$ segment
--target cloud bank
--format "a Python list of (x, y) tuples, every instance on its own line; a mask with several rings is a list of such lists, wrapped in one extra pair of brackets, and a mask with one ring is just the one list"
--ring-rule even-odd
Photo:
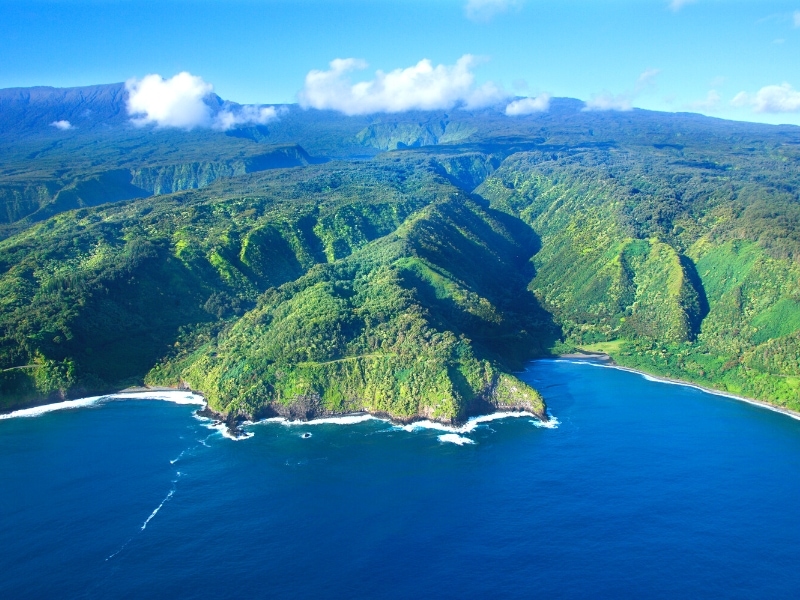
[(749, 94), (743, 91), (736, 95), (731, 102), (734, 107), (751, 107), (755, 113), (787, 113), (800, 112), (800, 91), (795, 90), (788, 82), (780, 85), (771, 85), (763, 87), (754, 94)]
[(583, 111), (629, 111), (633, 108), (632, 103), (635, 98), (641, 94), (653, 89), (656, 87), (655, 78), (661, 72), (660, 69), (648, 68), (640, 74), (632, 91), (628, 90), (620, 94), (614, 95), (608, 92), (593, 95), (591, 99), (585, 102)]
[(506, 106), (505, 113), (508, 116), (520, 116), (543, 112), (549, 110), (550, 102), (551, 98), (550, 94), (543, 93), (535, 97), (529, 97), (516, 100)]
[(395, 113), (413, 110), (447, 110), (458, 106), (468, 109), (480, 108), (498, 103), (508, 97), (502, 88), (490, 82), (477, 87), (472, 69), (480, 62), (476, 57), (468, 54), (463, 56), (453, 65), (441, 65), (433, 66), (430, 60), (424, 59), (410, 67), (396, 69), (387, 73), (377, 70), (374, 79), (353, 84), (347, 75), (352, 72), (367, 69), (366, 61), (352, 58), (331, 60), (328, 71), (312, 70), (306, 75), (304, 87), (298, 95), (300, 105), (305, 108), (335, 110), (348, 115), (358, 115), (378, 113)]
[(467, 0), (465, 7), (465, 14), (467, 18), (475, 22), (487, 22), (497, 15), (505, 12), (512, 8), (519, 8), (522, 4), (522, 0)]
[(691, 102), (685, 105), (686, 108), (693, 111), (713, 112), (719, 109), (722, 100), (720, 95), (716, 90), (712, 89), (707, 94), (707, 96), (703, 99)]
[(73, 128), (73, 125), (67, 120), (58, 120), (50, 123), (50, 125), (60, 130), (68, 130)]
[(223, 131), (246, 124), (264, 124), (277, 118), (277, 111), (272, 107), (260, 107), (248, 105), (214, 111), (208, 101), (213, 97), (213, 86), (202, 79), (187, 72), (182, 72), (167, 80), (157, 74), (150, 74), (139, 80), (134, 78), (128, 80), (125, 85), (128, 93), (127, 110), (134, 124), (140, 126), (152, 124), (158, 127), (166, 128), (170, 127), (190, 130), (196, 128), (211, 128)]
[(255, 124), (266, 124), (278, 118), (280, 112), (274, 107), (261, 107), (250, 105), (244, 105), (235, 110), (227, 109), (221, 111), (215, 116), (212, 128), (224, 131), (244, 125)]
[(593, 95), (592, 98), (586, 101), (583, 111), (628, 111), (632, 110), (632, 94), (628, 92), (616, 95), (613, 95), (607, 92)]

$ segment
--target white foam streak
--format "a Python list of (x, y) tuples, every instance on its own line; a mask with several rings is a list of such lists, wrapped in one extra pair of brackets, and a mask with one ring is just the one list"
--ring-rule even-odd
[(175, 488), (172, 488), (167, 495), (146, 520), (141, 527), (141, 531), (144, 531), (147, 525), (156, 515), (163, 506), (173, 495), (175, 491)]
[(449, 433), (438, 436), (438, 440), (443, 443), (451, 443), (459, 445), (464, 445), (475, 444), (475, 442), (469, 438), (458, 435), (458, 434)]

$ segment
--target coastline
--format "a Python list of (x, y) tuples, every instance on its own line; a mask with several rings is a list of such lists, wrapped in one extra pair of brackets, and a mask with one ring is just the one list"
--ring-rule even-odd
[[(545, 427), (552, 418), (545, 407), (544, 417), (517, 407), (498, 406), (491, 413), (471, 414), (462, 422), (442, 422), (423, 415), (417, 415), (405, 418), (398, 418), (384, 412), (357, 411), (353, 412), (316, 414), (305, 418), (293, 418), (288, 415), (275, 414), (263, 415), (259, 419), (254, 415), (225, 415), (212, 410), (202, 392), (184, 387), (136, 386), (96, 396), (37, 405), (12, 410), (0, 411), (0, 419), (20, 417), (31, 417), (58, 410), (86, 407), (105, 401), (140, 399), (164, 400), (180, 404), (193, 404), (201, 406), (194, 412), (197, 417), (208, 419), (216, 427), (225, 427), (228, 438), (243, 439), (249, 437), (242, 427), (260, 423), (280, 420), (289, 425), (310, 424), (327, 421), (372, 418), (386, 421), (396, 426), (411, 428), (417, 426), (456, 431), (462, 430), (475, 420), (528, 415), (538, 420)], [(610, 368), (635, 374), (656, 382), (693, 388), (706, 393), (739, 401), (782, 414), (796, 420), (800, 420), (800, 412), (763, 401), (704, 386), (693, 382), (658, 375), (618, 364), (607, 353), (586, 351), (561, 354), (556, 356), (536, 358), (532, 360), (563, 360), (579, 362), (598, 367)], [(168, 398), (164, 395), (183, 395), (183, 398)]]
[(145, 388), (128, 389), (94, 396), (35, 405), (0, 412), (0, 419), (36, 417), (49, 412), (78, 408), (83, 408), (110, 401), (131, 400), (155, 400), (166, 401), (178, 404), (207, 406), (207, 402), (202, 394), (186, 389), (160, 387), (151, 389)]
[[(0, 419), (35, 417), (55, 411), (89, 407), (111, 401), (134, 400), (160, 400), (180, 404), (191, 404), (199, 407), (193, 413), (196, 418), (209, 421), (209, 428), (218, 430), (226, 437), (233, 440), (243, 440), (253, 436), (252, 432), (246, 431), (244, 427), (277, 421), (286, 426), (314, 425), (328, 423), (349, 424), (371, 419), (381, 420), (408, 431), (418, 428), (440, 430), (450, 436), (471, 431), (480, 423), (511, 417), (530, 417), (537, 420), (540, 427), (553, 428), (559, 424), (546, 410), (542, 416), (523, 407), (509, 406), (497, 406), (493, 412), (471, 414), (462, 421), (454, 422), (439, 421), (423, 414), (404, 418), (394, 416), (384, 412), (355, 411), (338, 413), (325, 411), (320, 413), (294, 415), (289, 413), (279, 414), (272, 409), (261, 415), (222, 414), (211, 408), (202, 392), (185, 387), (137, 386), (104, 394), (52, 403), (42, 404), (0, 412)], [(465, 443), (465, 438), (444, 440), (460, 444)]]
[(675, 378), (656, 375), (648, 372), (617, 364), (610, 355), (603, 353), (589, 352), (573, 353), (559, 355), (554, 358), (537, 360), (573, 360), (599, 367), (611, 368), (636, 374), (651, 380), (667, 384), (690, 387), (706, 393), (740, 401), (785, 415), (796, 420), (800, 420), (800, 412), (783, 407), (774, 405), (764, 401), (735, 394), (712, 388), (695, 383)]

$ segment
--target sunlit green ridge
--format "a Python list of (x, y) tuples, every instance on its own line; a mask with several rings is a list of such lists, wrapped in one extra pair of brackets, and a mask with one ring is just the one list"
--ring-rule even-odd
[(404, 419), (427, 417), (450, 421), (504, 407), (544, 412), (540, 395), (512, 375), (526, 360), (576, 348), (604, 349), (622, 364), (800, 409), (800, 200), (800, 130), (646, 112), (584, 113), (574, 101), (556, 100), (549, 113), (514, 120), (494, 110), (353, 117), (288, 108), (276, 124), (224, 133), (132, 129), (123, 121), (57, 140), (53, 131), (32, 129), (2, 134), (4, 163), (0, 189), (8, 214), (0, 247), (0, 409), (117, 389), (130, 384), (187, 385), (204, 393), (215, 411), (235, 416), (281, 414), (299, 417), (364, 410)]

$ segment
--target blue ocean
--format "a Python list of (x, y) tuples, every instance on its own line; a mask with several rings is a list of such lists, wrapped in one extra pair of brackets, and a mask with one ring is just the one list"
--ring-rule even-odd
[(757, 406), (587, 362), (549, 360), (532, 362), (522, 377), (543, 392), (554, 419), (549, 428), (526, 416), (471, 423), (458, 431), (396, 426), (376, 419), (296, 425), (268, 421), (246, 427), (251, 437), (236, 442), (193, 415), (196, 407), (153, 400), (106, 401), (34, 416), (0, 419), (0, 521), (0, 598), (203, 598), (207, 597), (448, 598), (616, 597), (793, 598), (800, 596), (800, 421)]

